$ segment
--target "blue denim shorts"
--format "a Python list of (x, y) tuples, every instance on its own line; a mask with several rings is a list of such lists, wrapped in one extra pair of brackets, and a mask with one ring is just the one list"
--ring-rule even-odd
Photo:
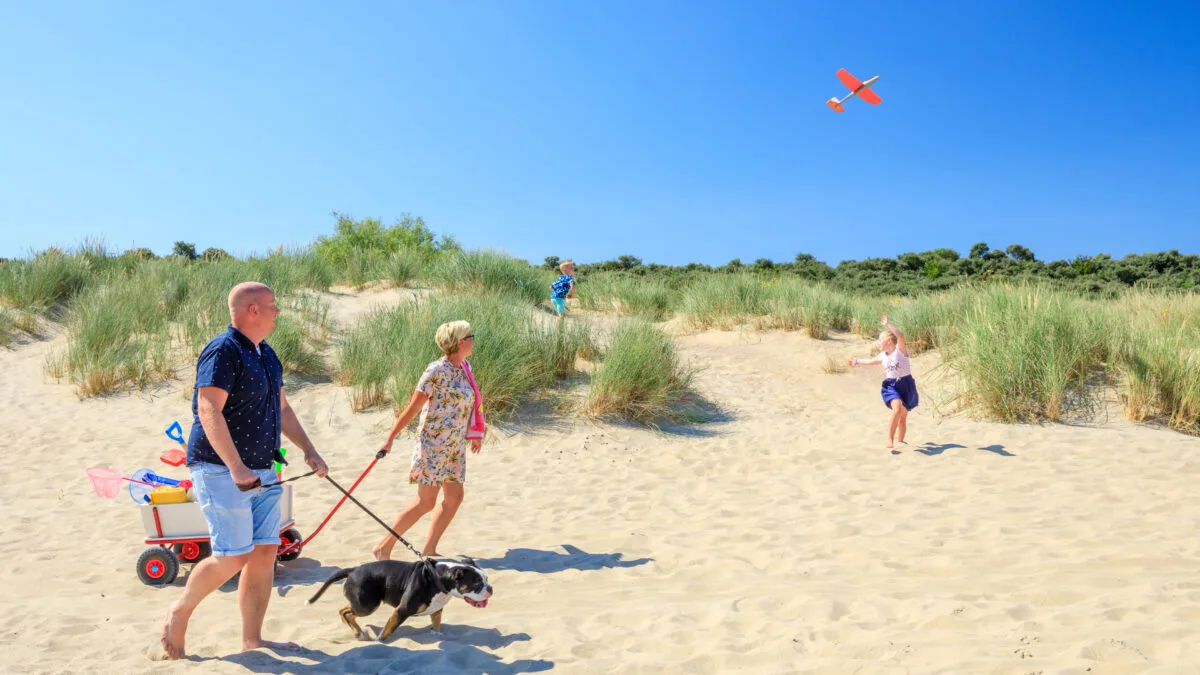
[[(228, 468), (222, 465), (199, 463), (190, 468), (194, 493), (209, 527), (212, 554), (217, 557), (243, 555), (251, 552), (256, 545), (279, 545), (281, 517), (280, 501), (283, 491), (282, 485), (241, 492), (232, 479)], [(253, 470), (264, 484), (276, 481), (276, 474), (271, 469)]]
[(552, 297), (551, 299), (553, 307), (557, 313), (561, 314), (565, 314), (567, 311), (565, 300), (565, 298)]

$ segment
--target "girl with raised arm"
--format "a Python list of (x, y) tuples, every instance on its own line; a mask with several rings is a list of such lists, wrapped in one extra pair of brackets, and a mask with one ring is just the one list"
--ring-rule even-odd
[(881, 392), (884, 405), (891, 410), (886, 448), (895, 454), (894, 441), (905, 443), (907, 417), (909, 412), (919, 404), (918, 392), (911, 370), (908, 347), (903, 333), (889, 322), (885, 314), (880, 320), (885, 330), (880, 335), (878, 344), (881, 351), (876, 357), (864, 360), (851, 358), (848, 364), (852, 367), (861, 365), (882, 364), (886, 372), (886, 376), (882, 383)]

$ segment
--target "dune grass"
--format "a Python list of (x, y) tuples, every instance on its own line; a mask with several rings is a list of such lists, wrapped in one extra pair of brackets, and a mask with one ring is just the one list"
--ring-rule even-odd
[(847, 362), (840, 357), (829, 355), (823, 361), (821, 369), (826, 374), (840, 374), (846, 372), (848, 368)]
[[(232, 286), (247, 279), (260, 279), (272, 286), (284, 311), (269, 342), (275, 346), (286, 371), (315, 375), (325, 371), (319, 352), (321, 343), (328, 338), (327, 311), (311, 300), (291, 297), (301, 266), (297, 260), (281, 254), (259, 259), (195, 263), (176, 258), (141, 261), (134, 265), (109, 265), (100, 280), (79, 294), (67, 311), (63, 322), (68, 336), (66, 349), (47, 358), (46, 373), (75, 383), (80, 396), (93, 396), (133, 387), (147, 387), (173, 377), (174, 346), (183, 345), (187, 357), (194, 358), (209, 341), (228, 326), (227, 294)], [(300, 310), (295, 317), (289, 315), (289, 309)]]
[(387, 259), (384, 271), (387, 279), (397, 286), (407, 286), (423, 277), (429, 263), (427, 257), (418, 252), (406, 250), (401, 250), (394, 253)]
[(0, 306), (0, 346), (7, 347), (17, 335), (19, 331), (18, 326), (18, 317), (16, 312), (5, 307)]
[(586, 282), (578, 281), (576, 294), (582, 308), (599, 311), (615, 311), (620, 314), (634, 315), (656, 321), (664, 320), (672, 309), (674, 292), (666, 280), (660, 277), (645, 277), (619, 273), (599, 273), (588, 276)]
[[(27, 259), (0, 262), (0, 345), (35, 330), (39, 314), (64, 322), (68, 347), (47, 359), (46, 372), (76, 383), (81, 396), (151, 384), (171, 376), (170, 364), (180, 346), (190, 358), (229, 323), (224, 299), (233, 284), (254, 278), (274, 287), (284, 312), (271, 339), (288, 372), (319, 376), (328, 370), (320, 354), (330, 337), (328, 306), (295, 292), (299, 287), (325, 290), (338, 281), (359, 285), (384, 279), (400, 286), (426, 281), (452, 294), (421, 305), (425, 314), (374, 320), (381, 345), (410, 345), (402, 363), (349, 340), (339, 356), (339, 377), (355, 385), (356, 409), (406, 396), (423, 366), (438, 355), (431, 338), (438, 320), (460, 317), (498, 326), (474, 360), (489, 366), (489, 405), (499, 412), (573, 371), (576, 357), (597, 350), (589, 332), (570, 321), (542, 328), (529, 308), (547, 300), (554, 273), (496, 251), (355, 248), (338, 265), (312, 248), (249, 257), (190, 261), (179, 257), (157, 258), (139, 251), (115, 256), (102, 243), (89, 242), (70, 252), (50, 248)], [(1059, 420), (1072, 407), (1094, 405), (1100, 381), (1117, 387), (1129, 420), (1155, 420), (1186, 433), (1200, 432), (1200, 295), (1129, 290), (1114, 300), (1099, 301), (1044, 285), (962, 283), (947, 291), (899, 298), (854, 294), (784, 276), (771, 277), (761, 273), (699, 273), (682, 278), (601, 272), (582, 280), (577, 292), (582, 307), (660, 321), (677, 312), (693, 327), (801, 330), (819, 340), (838, 330), (876, 338), (882, 312), (904, 331), (915, 352), (939, 347), (957, 382), (956, 402), (991, 419), (1007, 421)], [(646, 417), (661, 385), (649, 381), (624, 409), (608, 392), (632, 385), (621, 364), (626, 350), (651, 365), (670, 358), (652, 348), (607, 351), (618, 358), (595, 375), (600, 385), (588, 408)], [(654, 343), (653, 335), (623, 322), (619, 338), (635, 345)]]
[(700, 278), (679, 292), (678, 311), (695, 327), (701, 329), (715, 328), (722, 329), (732, 329), (752, 319), (767, 316), (767, 287), (765, 281), (753, 275), (742, 274), (719, 275), (715, 274)]
[(1028, 421), (1059, 421), (1068, 408), (1094, 403), (1095, 389), (1086, 385), (1103, 363), (1106, 349), (1102, 321), (1096, 314), (1088, 312), (1063, 294), (1030, 286), (1015, 287), (996, 287), (980, 290), (940, 346), (948, 364), (958, 373), (961, 386), (957, 395), (961, 403), (992, 418), (1007, 422)]
[(1200, 324), (1200, 297), (1191, 294), (1171, 293), (1139, 293), (1128, 295), (1107, 309), (1108, 319), (1105, 326), (1108, 346), (1108, 363), (1110, 370), (1119, 374), (1117, 381), (1127, 418), (1138, 422), (1158, 418), (1172, 428), (1183, 432), (1200, 435)]
[(681, 406), (687, 400), (694, 372), (682, 363), (671, 338), (646, 320), (628, 319), (620, 322), (614, 329), (609, 343), (603, 351), (601, 363), (593, 377), (590, 390), (584, 406), (584, 413), (598, 417), (623, 417), (642, 423), (652, 423), (659, 420), (678, 420), (687, 418)]
[(501, 252), (489, 250), (458, 252), (439, 255), (427, 270), (431, 280), (438, 286), (453, 293), (464, 294), (498, 293), (510, 297), (519, 297), (529, 304), (535, 305), (550, 298), (550, 286), (556, 276), (550, 271), (533, 267), (528, 263)]
[(142, 387), (164, 381), (173, 375), (168, 353), (169, 339), (166, 314), (162, 306), (163, 294), (153, 278), (145, 276), (124, 283), (93, 287), (81, 295), (68, 312), (64, 324), (70, 336), (65, 351), (48, 356), (46, 370), (51, 376), (68, 379), (76, 385), (77, 393), (82, 397), (101, 395), (127, 387)]
[(802, 330), (810, 337), (817, 339), (826, 339), (831, 331), (847, 331), (851, 329), (855, 316), (862, 311), (863, 301), (821, 284), (811, 284), (792, 280), (787, 282), (774, 281), (765, 286), (766, 294), (764, 309), (767, 315), (763, 322), (772, 328), (788, 330)]
[(469, 359), (477, 376), (487, 414), (503, 415), (513, 410), (520, 401), (544, 391), (559, 378), (573, 373), (576, 356), (595, 348), (586, 327), (570, 322), (539, 322), (524, 295), (507, 294), (436, 295), (387, 310), (375, 310), (345, 335), (338, 361), (338, 380), (352, 389), (352, 405), (356, 411), (388, 403), (401, 409), (408, 402), (421, 374), (430, 362), (443, 356), (433, 339), (440, 324), (458, 319), (470, 322), (474, 336), (474, 352)]
[(49, 249), (28, 260), (12, 260), (0, 263), (0, 298), (7, 302), (11, 308), (42, 314), (46, 314), (58, 304), (68, 302), (90, 285), (104, 271), (88, 258), (78, 255), (70, 255), (57, 249)]

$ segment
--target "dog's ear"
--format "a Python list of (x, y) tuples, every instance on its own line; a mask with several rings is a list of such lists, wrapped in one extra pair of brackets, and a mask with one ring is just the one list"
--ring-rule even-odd
[(473, 567), (478, 567), (474, 559), (468, 556), (460, 556), (461, 561)]
[(451, 576), (455, 583), (458, 583), (462, 581), (466, 571), (464, 568), (455, 566), (453, 569)]

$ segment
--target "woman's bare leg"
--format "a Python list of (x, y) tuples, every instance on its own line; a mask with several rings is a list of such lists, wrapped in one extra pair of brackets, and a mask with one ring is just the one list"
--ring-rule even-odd
[[(399, 515), (391, 527), (396, 533), (402, 535), (423, 516), (433, 510), (439, 490), (439, 486), (432, 486), (418, 485), (418, 494), (416, 499), (403, 511)], [(391, 534), (386, 534), (373, 549), (373, 555), (378, 560), (389, 560), (393, 546), (398, 542)]]
[(427, 556), (441, 555), (436, 551), (441, 537), (448, 527), (464, 498), (464, 487), (462, 483), (454, 482), (447, 482), (443, 484), (443, 497), (441, 502), (434, 514), (423, 552)]

